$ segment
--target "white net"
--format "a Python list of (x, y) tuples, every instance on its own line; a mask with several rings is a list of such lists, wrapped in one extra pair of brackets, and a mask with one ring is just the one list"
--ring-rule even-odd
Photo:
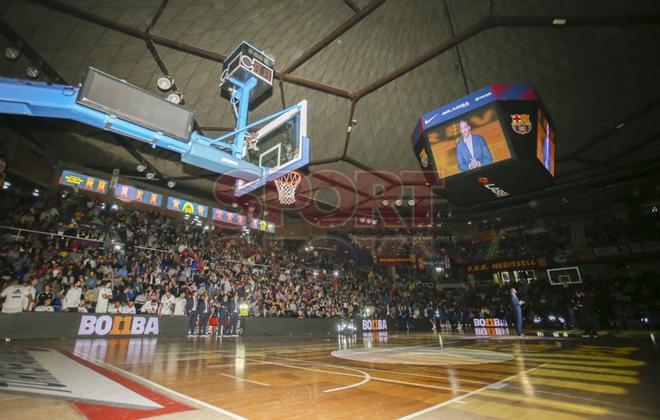
[(274, 182), (277, 188), (279, 199), (279, 203), (287, 205), (293, 204), (296, 202), (295, 195), (295, 191), (301, 180), (302, 176), (297, 172), (293, 171), (286, 174), (281, 177), (274, 180)]

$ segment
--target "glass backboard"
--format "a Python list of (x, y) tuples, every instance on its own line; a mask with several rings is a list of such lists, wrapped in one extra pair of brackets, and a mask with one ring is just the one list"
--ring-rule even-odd
[(262, 186), (285, 174), (308, 164), (309, 160), (309, 140), (307, 136), (307, 101), (304, 100), (297, 104), (256, 123), (249, 124), (245, 136), (245, 145), (243, 155), (244, 160), (259, 166), (263, 169), (263, 177), (254, 181), (237, 180), (235, 190), (236, 196), (241, 196)]

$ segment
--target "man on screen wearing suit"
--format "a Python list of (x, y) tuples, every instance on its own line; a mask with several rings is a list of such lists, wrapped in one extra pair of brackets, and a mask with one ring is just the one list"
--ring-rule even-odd
[(470, 124), (465, 120), (461, 120), (459, 123), (462, 138), (457, 144), (456, 150), (457, 156), (457, 160), (460, 171), (466, 171), (478, 168), (489, 164), (493, 161), (492, 156), (484, 138), (480, 135), (472, 134)]

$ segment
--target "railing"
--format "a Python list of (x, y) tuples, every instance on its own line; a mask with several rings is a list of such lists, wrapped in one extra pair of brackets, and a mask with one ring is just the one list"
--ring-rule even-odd
[[(62, 233), (48, 232), (22, 228), (2, 226), (0, 226), (0, 229), (12, 231), (16, 231), (15, 239), (19, 240), (23, 232), (53, 237), (57, 237), (83, 241), (94, 242), (104, 244), (104, 241), (100, 240), (77, 236), (67, 235)], [(171, 253), (174, 251), (141, 246), (135, 246), (134, 248), (147, 250), (166, 253)], [(114, 243), (120, 245), (125, 245), (122, 243)]]
[[(15, 238), (16, 240), (20, 239), (23, 232), (53, 237), (68, 238), (68, 239), (93, 242), (104, 244), (104, 241), (96, 239), (92, 239), (84, 237), (68, 235), (62, 233), (48, 232), (22, 228), (16, 227), (0, 226), (0, 229), (16, 232)], [(172, 253), (175, 252), (171, 250), (159, 249), (142, 246), (135, 246), (133, 248), (165, 253)], [(287, 269), (287, 267), (263, 264), (250, 264), (250, 266), (268, 268)], [(212, 258), (213, 261), (219, 261), (224, 262), (246, 264), (245, 260), (241, 261), (237, 260), (216, 258)], [(315, 268), (307, 266), (308, 267), (300, 267), (308, 270), (319, 270)], [(125, 244), (115, 242), (114, 244), (121, 245)]]

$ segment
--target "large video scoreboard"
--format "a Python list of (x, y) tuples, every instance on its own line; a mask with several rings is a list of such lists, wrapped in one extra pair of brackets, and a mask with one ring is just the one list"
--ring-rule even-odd
[(494, 84), (425, 114), (420, 118), (412, 135), (413, 149), (429, 183), (440, 187), (438, 192), (456, 204), (472, 205), (505, 198), (545, 188), (553, 184), (555, 171), (555, 135), (551, 120), (533, 87), (528, 85), (512, 85)]

